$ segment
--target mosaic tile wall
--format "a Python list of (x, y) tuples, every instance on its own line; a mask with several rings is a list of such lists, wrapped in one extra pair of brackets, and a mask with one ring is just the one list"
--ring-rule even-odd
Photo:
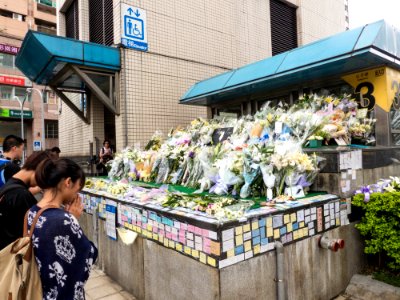
[[(316, 203), (311, 206), (291, 209), (271, 215), (250, 218), (242, 222), (228, 222), (224, 224), (212, 224), (193, 219), (182, 220), (178, 217), (166, 216), (161, 212), (130, 204), (118, 203), (117, 212), (117, 222), (119, 226), (136, 232), (147, 238), (199, 261), (212, 267), (223, 268), (274, 249), (274, 242), (279, 241), (286, 244), (306, 238), (336, 227), (348, 224), (347, 211), (346, 206), (337, 199), (326, 203)], [(106, 198), (83, 193), (86, 213), (93, 213), (97, 211), (100, 218), (105, 218), (106, 204)]]

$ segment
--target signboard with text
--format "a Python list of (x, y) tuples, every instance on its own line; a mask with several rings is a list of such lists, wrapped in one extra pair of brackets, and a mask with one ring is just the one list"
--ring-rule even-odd
[(13, 46), (5, 44), (0, 43), (0, 52), (2, 53), (6, 53), (14, 55), (17, 55), (19, 51), (20, 47)]
[(24, 78), (11, 76), (0, 75), (0, 84), (12, 85), (19, 86), (25, 86), (25, 80)]
[[(7, 118), (21, 118), (21, 112), (20, 110), (16, 110), (0, 108), (0, 117)], [(23, 115), (24, 118), (27, 119), (32, 119), (33, 117), (32, 111), (30, 111), (24, 110)]]
[(121, 42), (125, 47), (134, 49), (142, 51), (148, 51), (147, 34), (146, 11), (142, 9), (128, 5), (124, 3), (121, 3)]

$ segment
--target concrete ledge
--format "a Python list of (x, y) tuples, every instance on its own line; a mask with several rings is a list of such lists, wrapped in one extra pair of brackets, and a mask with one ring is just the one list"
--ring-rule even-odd
[(346, 290), (346, 296), (350, 296), (351, 299), (358, 300), (374, 300), (378, 299), (387, 300), (396, 300), (400, 299), (400, 288), (390, 285), (380, 281), (375, 280), (370, 276), (365, 276), (357, 274), (352, 277), (349, 285)]

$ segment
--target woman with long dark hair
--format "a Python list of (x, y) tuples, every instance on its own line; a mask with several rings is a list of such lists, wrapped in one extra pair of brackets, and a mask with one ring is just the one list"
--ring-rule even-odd
[(85, 299), (84, 285), (88, 278), (91, 267), (96, 259), (98, 252), (96, 247), (83, 233), (78, 220), (83, 211), (83, 205), (78, 193), (85, 184), (85, 176), (83, 170), (72, 160), (62, 158), (55, 161), (46, 158), (38, 167), (35, 174), (36, 184), (44, 190), (43, 198), (39, 203), (31, 208), (28, 214), (28, 225), (30, 226), (36, 214), (41, 208), (49, 206), (54, 207), (44, 211), (37, 221), (32, 237), (34, 248), (35, 257), (39, 267), (44, 299)]

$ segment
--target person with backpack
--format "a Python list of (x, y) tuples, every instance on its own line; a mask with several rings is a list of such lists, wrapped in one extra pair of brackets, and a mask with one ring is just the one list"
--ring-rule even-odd
[(0, 190), (0, 250), (4, 248), (11, 243), (23, 235), (23, 225), (25, 213), (34, 205), (38, 202), (29, 190), (30, 187), (36, 187), (35, 171), (40, 163), (50, 156), (44, 151), (39, 152), (35, 152), (28, 157), (22, 169), (11, 177)]
[(83, 187), (85, 183), (85, 175), (80, 166), (70, 159), (62, 158), (57, 160), (45, 159), (36, 170), (35, 179), (39, 187), (45, 191), (42, 200), (28, 211), (28, 228), (31, 224), (37, 213), (43, 208), (51, 206), (40, 215), (32, 234), (34, 254), (39, 268), (43, 292), (43, 299), (85, 299), (84, 285), (88, 278), (91, 267), (98, 257), (98, 251), (94, 244), (85, 236), (77, 220), (83, 212), (83, 203), (78, 193)]
[(21, 169), (19, 165), (20, 161), (23, 157), (24, 145), (24, 140), (21, 138), (14, 135), (8, 135), (3, 142), (3, 158), (0, 158), (0, 187), (2, 187), (8, 180), (10, 178), (15, 174)]

